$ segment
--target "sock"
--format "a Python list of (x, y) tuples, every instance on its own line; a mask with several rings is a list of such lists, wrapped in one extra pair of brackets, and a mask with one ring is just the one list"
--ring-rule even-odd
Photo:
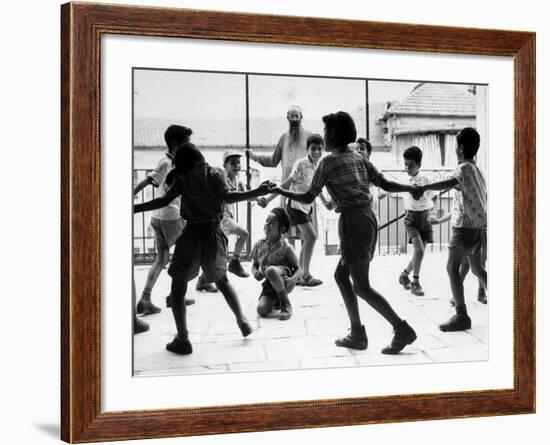
[(408, 276), (409, 274), (409, 273), (405, 268), (404, 271), (402, 273)]
[(418, 282), (419, 280), (419, 275), (413, 275), (413, 281)]
[(239, 261), (240, 255), (234, 254), (233, 253), (232, 260)]
[(457, 305), (455, 309), (457, 314), (460, 315), (467, 315), (467, 309), (465, 304), (461, 305)]

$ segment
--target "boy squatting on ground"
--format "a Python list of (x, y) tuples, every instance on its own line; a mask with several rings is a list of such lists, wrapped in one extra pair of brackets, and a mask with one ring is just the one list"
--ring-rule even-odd
[(336, 212), (340, 212), (339, 229), (341, 256), (334, 276), (343, 298), (351, 326), (349, 334), (335, 342), (337, 346), (357, 349), (367, 349), (368, 343), (365, 327), (361, 323), (357, 295), (366, 301), (393, 326), (394, 336), (390, 345), (382, 349), (383, 354), (396, 354), (416, 339), (416, 334), (406, 321), (399, 317), (385, 298), (371, 287), (369, 279), (369, 268), (376, 244), (378, 223), (371, 207), (372, 197), (369, 190), (369, 181), (390, 192), (407, 192), (415, 189), (411, 186), (388, 181), (371, 163), (366, 161), (347, 145), (356, 140), (356, 128), (353, 120), (348, 113), (340, 111), (323, 117), (325, 128), (325, 150), (331, 153), (320, 161), (308, 192), (302, 193), (293, 193), (277, 187), (274, 191), (296, 201), (311, 203), (322, 190), (326, 186), (336, 206)]
[(449, 251), (447, 267), (456, 313), (453, 317), (439, 326), (441, 331), (459, 331), (471, 329), (471, 320), (467, 313), (464, 295), (464, 288), (460, 273), (460, 267), (464, 257), (467, 257), (472, 271), (479, 280), (485, 290), (487, 289), (487, 274), (481, 258), (481, 252), (486, 236), (487, 210), (487, 195), (485, 178), (474, 160), (480, 146), (480, 137), (475, 129), (468, 127), (461, 130), (456, 136), (457, 142), (456, 151), (458, 166), (450, 179), (445, 180), (419, 187), (412, 195), (417, 198), (425, 190), (444, 190), (455, 188), (454, 202), (452, 216), (452, 234), (449, 244)]
[(272, 209), (268, 215), (264, 227), (265, 239), (260, 240), (254, 245), (251, 256), (253, 264), (252, 271), (254, 278), (259, 281), (265, 278), (262, 284), (262, 289), (257, 308), (258, 314), (262, 317), (267, 317), (276, 306), (280, 308), (279, 320), (288, 320), (292, 314), (292, 308), (288, 295), (294, 288), (301, 274), (301, 270), (295, 252), (286, 239), (282, 235), (290, 228), (290, 222), (288, 214), (283, 208), (278, 207)]
[[(433, 242), (433, 230), (432, 223), (435, 222), (432, 210), (434, 205), (433, 200), (437, 195), (433, 192), (427, 192), (417, 200), (407, 193), (404, 197), (404, 205), (406, 212), (405, 220), (404, 222), (409, 242), (413, 244), (413, 256), (408, 264), (399, 277), (399, 282), (406, 289), (410, 289), (412, 294), (418, 296), (423, 296), (424, 292), (419, 281), (420, 270), (426, 245)], [(431, 181), (420, 172), (422, 160), (422, 152), (420, 148), (416, 146), (411, 146), (404, 151), (403, 155), (406, 173), (409, 175), (409, 184), (412, 185), (422, 186), (427, 184)], [(409, 273), (413, 270), (413, 281), (411, 282), (409, 278)]]
[[(155, 243), (157, 252), (155, 260), (148, 272), (144, 288), (137, 304), (136, 312), (145, 315), (160, 313), (161, 309), (152, 303), (151, 298), (152, 290), (157, 281), (160, 274), (169, 261), (169, 250), (175, 243), (182, 231), (185, 223), (180, 214), (180, 200), (178, 196), (166, 206), (156, 210), (151, 218), (150, 223), (155, 235)], [(133, 195), (137, 194), (147, 186), (152, 185), (164, 194), (168, 188), (165, 178), (172, 169), (175, 150), (181, 144), (188, 141), (193, 131), (189, 128), (177, 125), (171, 125), (165, 130), (164, 137), (168, 150), (159, 161), (156, 168), (149, 173), (133, 190)], [(193, 304), (194, 300), (187, 297), (186, 304)]]
[(231, 192), (228, 186), (225, 173), (220, 169), (209, 166), (205, 161), (201, 152), (192, 143), (185, 143), (177, 148), (174, 161), (175, 166), (166, 180), (171, 186), (162, 197), (134, 206), (134, 212), (148, 211), (163, 207), (180, 195), (182, 200), (181, 213), (187, 224), (177, 241), (171, 264), (167, 272), (172, 278), (171, 290), (172, 302), (172, 311), (177, 330), (177, 335), (172, 342), (166, 345), (166, 350), (180, 354), (191, 354), (192, 346), (188, 338), (185, 299), (188, 283), (197, 276), (201, 266), (207, 281), (214, 281), (236, 318), (237, 324), (243, 336), (247, 336), (253, 331), (242, 311), (237, 294), (227, 279), (227, 239), (222, 230), (220, 224), (223, 216), (224, 204), (257, 198), (270, 192), (273, 184), (268, 181), (264, 182), (256, 189), (244, 192)]
[[(290, 221), (290, 226), (298, 228), (300, 238), (302, 243), (299, 260), (300, 267), (303, 271), (302, 277), (296, 284), (311, 287), (317, 286), (322, 284), (321, 280), (312, 276), (310, 272), (310, 267), (313, 251), (317, 238), (312, 221), (313, 205), (290, 200), (287, 205), (287, 210)], [(321, 136), (317, 134), (311, 134), (307, 140), (307, 156), (296, 161), (289, 176), (280, 186), (291, 191), (300, 193), (305, 192), (309, 189), (316, 168), (318, 163), (321, 158), (324, 144)], [(327, 209), (332, 210), (333, 204), (327, 201), (321, 192), (320, 196), (321, 200)], [(260, 205), (262, 205), (262, 200), (267, 201), (266, 198), (261, 198)]]

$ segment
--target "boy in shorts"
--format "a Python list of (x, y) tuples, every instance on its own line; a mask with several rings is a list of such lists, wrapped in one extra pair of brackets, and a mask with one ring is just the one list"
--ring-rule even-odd
[(201, 152), (191, 143), (185, 143), (177, 148), (174, 162), (175, 166), (168, 176), (166, 182), (171, 185), (163, 196), (145, 203), (134, 206), (134, 212), (148, 211), (163, 207), (178, 196), (182, 197), (181, 216), (188, 222), (177, 241), (171, 264), (167, 272), (172, 278), (171, 292), (172, 302), (172, 312), (178, 333), (173, 341), (165, 346), (167, 350), (179, 354), (192, 354), (192, 346), (188, 338), (185, 299), (188, 283), (197, 276), (201, 267), (206, 280), (210, 282), (215, 282), (236, 318), (237, 324), (243, 336), (247, 336), (253, 331), (242, 311), (237, 294), (227, 279), (227, 239), (222, 230), (220, 223), (223, 216), (224, 204), (252, 199), (270, 192), (273, 185), (267, 181), (263, 183), (256, 189), (244, 192), (231, 192), (227, 184), (225, 171), (209, 166), (205, 161)]
[[(169, 250), (175, 243), (182, 231), (185, 223), (180, 215), (180, 197), (176, 198), (166, 206), (156, 210), (151, 218), (150, 223), (155, 232), (156, 257), (148, 272), (144, 288), (136, 308), (137, 313), (145, 315), (160, 313), (161, 309), (152, 303), (151, 298), (152, 290), (157, 281), (160, 274), (169, 261)], [(156, 168), (149, 173), (133, 190), (134, 196), (146, 187), (152, 185), (164, 194), (168, 188), (165, 180), (168, 174), (172, 169), (175, 150), (181, 143), (188, 142), (192, 133), (191, 129), (183, 126), (171, 125), (166, 129), (164, 137), (168, 150), (159, 161)], [(188, 298), (186, 304), (192, 304), (193, 300)]]
[[(299, 263), (303, 273), (301, 280), (297, 284), (308, 287), (314, 287), (322, 284), (321, 280), (312, 276), (310, 272), (310, 265), (314, 247), (317, 239), (317, 235), (313, 226), (312, 220), (313, 206), (295, 201), (289, 200), (287, 210), (291, 227), (297, 227), (301, 242), (301, 249), (299, 259)], [(296, 161), (288, 178), (280, 186), (288, 189), (293, 192), (304, 192), (308, 190), (318, 163), (321, 158), (324, 145), (322, 137), (317, 134), (311, 134), (307, 140), (307, 156)], [(328, 202), (321, 193), (320, 198), (327, 209), (332, 210), (332, 203)]]
[(298, 261), (293, 249), (283, 236), (290, 226), (289, 216), (283, 208), (278, 207), (272, 209), (268, 215), (264, 227), (265, 239), (260, 240), (254, 245), (251, 256), (253, 261), (252, 272), (255, 279), (259, 281), (265, 279), (262, 284), (262, 289), (257, 308), (258, 315), (266, 318), (277, 305), (280, 309), (279, 320), (288, 320), (292, 314), (292, 309), (288, 294), (293, 290), (300, 275), (301, 271)]
[(439, 326), (441, 331), (463, 331), (471, 328), (471, 320), (467, 312), (464, 295), (464, 289), (460, 271), (462, 260), (467, 257), (472, 271), (486, 291), (487, 287), (487, 274), (482, 261), (481, 253), (486, 235), (487, 213), (487, 199), (486, 182), (483, 174), (475, 162), (475, 157), (478, 151), (480, 143), (480, 137), (475, 129), (468, 127), (461, 130), (456, 136), (457, 140), (456, 153), (458, 162), (458, 166), (450, 179), (418, 187), (417, 191), (412, 196), (417, 197), (427, 190), (446, 190), (451, 188), (455, 189), (454, 201), (451, 222), (453, 229), (449, 247), (447, 267), (456, 313), (446, 322)]
[[(404, 205), (406, 212), (405, 220), (404, 222), (409, 242), (413, 244), (413, 256), (399, 277), (399, 282), (406, 290), (410, 289), (412, 294), (418, 296), (423, 296), (424, 292), (419, 281), (419, 276), (426, 245), (433, 242), (433, 229), (431, 221), (433, 217), (432, 213), (434, 192), (425, 193), (425, 194), (417, 200), (413, 199), (407, 192), (404, 197)], [(403, 155), (406, 173), (409, 175), (409, 184), (415, 186), (422, 186), (427, 184), (431, 181), (420, 172), (422, 160), (422, 152), (420, 148), (416, 146), (411, 146), (404, 151)], [(413, 281), (411, 282), (409, 278), (409, 273), (413, 270)]]
[[(240, 254), (249, 236), (248, 231), (237, 223), (234, 218), (236, 211), (236, 205), (226, 203), (224, 209), (224, 215), (221, 223), (222, 229), (227, 237), (231, 235), (237, 235), (237, 240), (234, 247), (233, 255), (228, 265), (228, 271), (240, 277), (246, 278), (250, 275), (244, 269), (240, 261)], [(236, 151), (226, 151), (223, 156), (223, 165), (227, 175), (229, 189), (232, 191), (237, 191), (241, 192), (245, 191), (245, 187), (238, 177), (241, 168), (240, 159), (242, 155)]]
[(385, 354), (396, 354), (416, 340), (416, 334), (406, 321), (399, 317), (385, 298), (370, 286), (369, 269), (375, 249), (378, 231), (378, 224), (371, 205), (372, 198), (368, 184), (373, 183), (387, 191), (394, 192), (411, 192), (415, 189), (411, 185), (401, 184), (387, 180), (370, 162), (366, 161), (347, 145), (355, 141), (357, 135), (354, 121), (348, 113), (340, 111), (323, 117), (325, 128), (325, 150), (332, 153), (320, 160), (308, 192), (302, 193), (295, 193), (276, 187), (274, 191), (299, 202), (311, 203), (322, 190), (326, 186), (340, 216), (339, 221), (339, 230), (341, 257), (334, 275), (337, 284), (342, 295), (351, 326), (349, 334), (335, 341), (337, 346), (363, 350), (368, 347), (368, 338), (360, 317), (357, 296), (363, 299), (390, 323), (395, 331), (391, 344), (380, 351)]

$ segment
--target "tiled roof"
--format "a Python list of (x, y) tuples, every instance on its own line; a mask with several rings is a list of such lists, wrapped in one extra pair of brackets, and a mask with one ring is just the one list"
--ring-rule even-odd
[[(223, 120), (199, 119), (192, 119), (180, 121), (161, 119), (136, 119), (134, 127), (134, 147), (165, 147), (164, 132), (170, 124), (177, 124), (189, 127), (193, 130), (192, 140), (198, 147), (244, 147), (246, 143), (246, 130), (244, 120), (231, 119)], [(269, 119), (250, 119), (250, 146), (255, 147), (274, 147), (283, 133), (289, 128), (285, 117)], [(365, 136), (365, 115), (364, 108), (359, 108), (350, 112), (356, 123), (359, 136)], [(315, 133), (323, 134), (323, 122), (319, 119), (304, 119), (302, 124), (305, 129)], [(371, 140), (375, 121), (380, 119), (382, 113), (378, 110), (376, 119), (371, 116)]]
[(390, 106), (386, 112), (385, 117), (394, 114), (410, 114), (423, 115), (446, 116), (475, 116), (476, 112), (476, 101), (474, 95), (456, 88), (455, 85), (434, 83), (421, 83), (403, 100), (395, 103)]

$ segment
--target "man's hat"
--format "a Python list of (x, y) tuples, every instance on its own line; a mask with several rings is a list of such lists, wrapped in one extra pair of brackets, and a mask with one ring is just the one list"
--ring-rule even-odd
[(235, 150), (229, 150), (223, 153), (223, 164), (225, 164), (226, 160), (230, 157), (235, 157), (233, 156), (242, 157), (242, 154), (239, 152)]

